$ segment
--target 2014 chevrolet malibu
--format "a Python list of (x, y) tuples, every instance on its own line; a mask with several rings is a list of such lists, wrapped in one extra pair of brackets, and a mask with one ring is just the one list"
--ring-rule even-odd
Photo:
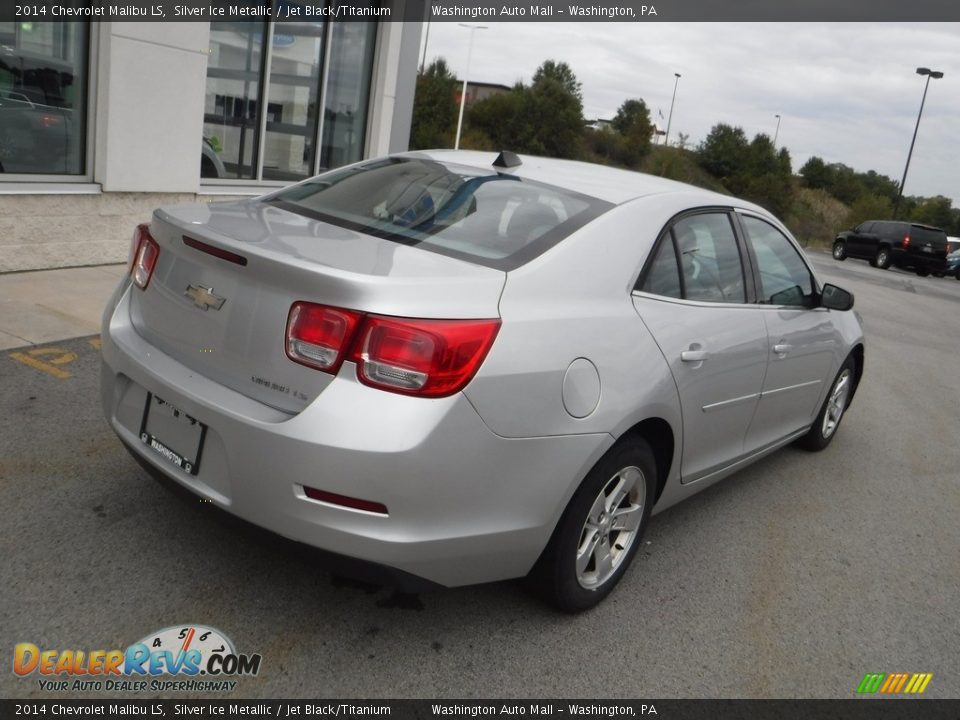
[(387, 572), (395, 583), (453, 586), (531, 575), (548, 598), (563, 609), (581, 609), (599, 602), (620, 580), (635, 554), (652, 510), (660, 511), (792, 440), (818, 450), (832, 441), (864, 369), (863, 335), (849, 292), (819, 282), (790, 234), (776, 218), (756, 205), (656, 177), (574, 162), (472, 152), (439, 151), (392, 156), (341, 168), (255, 200), (162, 208), (134, 236), (131, 267), (104, 314), (102, 400), (110, 425), (140, 463), (234, 515), (287, 537)]

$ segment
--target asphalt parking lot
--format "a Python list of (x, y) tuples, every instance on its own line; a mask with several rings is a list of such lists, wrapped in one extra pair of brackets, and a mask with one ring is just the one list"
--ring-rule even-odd
[[(960, 697), (960, 441), (960, 282), (872, 268), (858, 260), (838, 263), (818, 252), (813, 260), (820, 276), (853, 291), (869, 340), (864, 381), (833, 445), (816, 455), (789, 447), (653, 519), (640, 555), (616, 592), (595, 610), (578, 616), (559, 615), (528, 596), (518, 583), (505, 583), (411, 596), (340, 580), (317, 568), (311, 556), (216, 520), (201, 503), (187, 503), (149, 479), (123, 449), (102, 417), (98, 392), (98, 339), (89, 337), (0, 352), (0, 578), (0, 653), (23, 641), (61, 650), (123, 648), (155, 630), (183, 623), (200, 623), (222, 629), (242, 652), (263, 654), (260, 675), (241, 680), (234, 697), (624, 697), (851, 697), (865, 672), (930, 672), (929, 697)], [(35, 676), (22, 680), (9, 671), (0, 674), (2, 697), (42, 697)], [(59, 697), (97, 697), (116, 693), (63, 693)]]

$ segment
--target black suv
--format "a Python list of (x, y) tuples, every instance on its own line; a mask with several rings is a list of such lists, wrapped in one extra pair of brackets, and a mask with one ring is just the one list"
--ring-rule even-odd
[(943, 230), (931, 226), (900, 221), (867, 221), (850, 230), (839, 233), (834, 241), (832, 253), (835, 260), (844, 260), (848, 257), (868, 259), (874, 267), (886, 269), (892, 265), (902, 268), (915, 270), (918, 275), (926, 276), (932, 273), (939, 275), (946, 273), (947, 237)]

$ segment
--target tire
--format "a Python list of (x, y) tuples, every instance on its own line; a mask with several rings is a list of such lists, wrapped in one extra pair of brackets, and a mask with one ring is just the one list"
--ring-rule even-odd
[(831, 442), (835, 436), (840, 423), (847, 408), (856, 383), (856, 370), (854, 361), (849, 357), (841, 367), (831, 386), (830, 390), (813, 424), (808, 433), (797, 441), (798, 446), (811, 451), (819, 451), (825, 449)]
[(876, 267), (884, 270), (889, 269), (891, 263), (889, 249), (885, 247), (878, 248), (878, 250), (872, 264)]
[(611, 592), (623, 576), (639, 548), (649, 518), (657, 484), (656, 462), (648, 444), (640, 438), (626, 438), (617, 443), (590, 471), (570, 501), (560, 520), (546, 549), (528, 578), (533, 589), (552, 605), (566, 612), (578, 612), (595, 606)]
[(846, 259), (847, 255), (845, 246), (845, 242), (839, 240), (834, 242), (832, 250), (832, 255), (834, 259), (838, 261), (842, 261)]
[(918, 269), (917, 268), (916, 273), (919, 277), (926, 277), (930, 275), (930, 271), (928, 270), (922, 269)]

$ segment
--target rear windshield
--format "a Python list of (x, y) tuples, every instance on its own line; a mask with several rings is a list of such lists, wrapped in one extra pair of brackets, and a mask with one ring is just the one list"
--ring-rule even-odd
[(394, 241), (507, 271), (531, 260), (613, 206), (609, 202), (501, 173), (418, 158), (388, 158), (330, 172), (270, 195), (265, 201), (292, 212)]
[(911, 239), (915, 242), (929, 242), (936, 245), (946, 245), (947, 237), (944, 231), (936, 229), (915, 225), (913, 225), (910, 230)]

